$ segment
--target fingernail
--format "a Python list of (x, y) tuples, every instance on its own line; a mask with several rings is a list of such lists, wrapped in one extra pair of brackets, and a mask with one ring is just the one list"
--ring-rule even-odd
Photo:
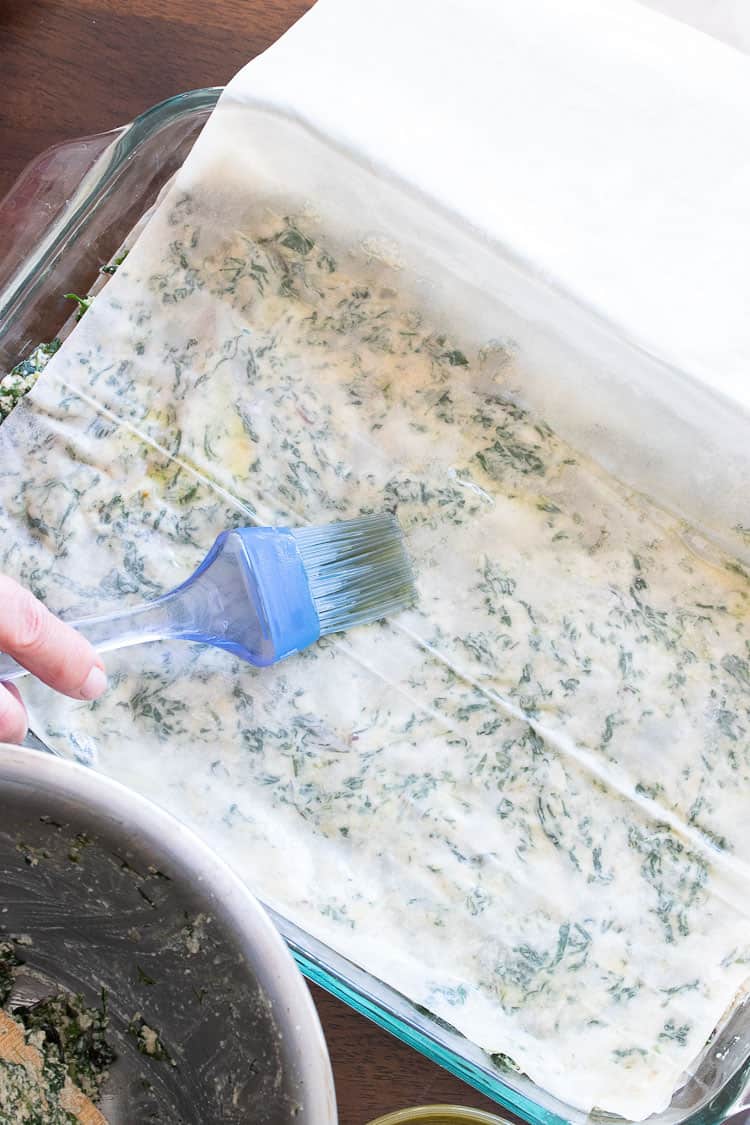
[(85, 700), (93, 700), (99, 697), (105, 690), (107, 686), (107, 677), (103, 669), (95, 665), (91, 669), (79, 691), (80, 697)]

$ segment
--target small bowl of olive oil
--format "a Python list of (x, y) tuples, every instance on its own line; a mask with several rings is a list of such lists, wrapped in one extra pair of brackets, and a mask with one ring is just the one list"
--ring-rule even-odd
[(512, 1125), (507, 1119), (480, 1110), (454, 1105), (437, 1104), (408, 1108), (392, 1112), (373, 1121), (369, 1125)]

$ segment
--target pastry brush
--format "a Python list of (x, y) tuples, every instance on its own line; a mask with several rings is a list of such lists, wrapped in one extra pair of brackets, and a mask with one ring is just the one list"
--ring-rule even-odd
[[(412, 605), (416, 597), (412, 573), (397, 520), (386, 512), (322, 526), (296, 529), (260, 527), (231, 529), (222, 533), (198, 569), (178, 587), (152, 601), (106, 614), (70, 622), (100, 653), (160, 639), (184, 639), (225, 649), (256, 666), (267, 666), (314, 643), (321, 636), (386, 617)], [(24, 668), (5, 654), (0, 654), (0, 681), (12, 680), (27, 674)]]

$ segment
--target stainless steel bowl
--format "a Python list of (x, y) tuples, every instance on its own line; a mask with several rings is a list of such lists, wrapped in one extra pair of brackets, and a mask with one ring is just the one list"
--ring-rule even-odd
[[(337, 1119), (330, 1066), (323, 1036), (309, 992), (281, 938), (244, 884), (187, 828), (146, 800), (117, 783), (84, 767), (32, 750), (0, 745), (0, 942), (13, 940), (25, 964), (18, 971), (10, 1003), (31, 1001), (61, 990), (80, 994), (94, 1006), (106, 989), (110, 1022), (107, 1036), (117, 1054), (99, 1107), (111, 1125), (139, 1125), (150, 1120), (172, 1125), (234, 1125), (333, 1125)], [(158, 1033), (170, 1058), (158, 1060), (143, 1054), (128, 1027), (137, 1014)]]

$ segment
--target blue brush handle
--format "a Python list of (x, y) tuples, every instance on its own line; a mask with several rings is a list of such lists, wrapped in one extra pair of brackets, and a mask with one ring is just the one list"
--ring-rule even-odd
[[(119, 611), (70, 622), (100, 653), (155, 640), (174, 638), (200, 642), (227, 650), (256, 666), (267, 666), (312, 644), (320, 635), (320, 624), (302, 561), (291, 530), (270, 528), (241, 528), (222, 533), (196, 572), (179, 587), (153, 601)], [(0, 654), (0, 681), (14, 680), (28, 673), (24, 668), (5, 654)]]

